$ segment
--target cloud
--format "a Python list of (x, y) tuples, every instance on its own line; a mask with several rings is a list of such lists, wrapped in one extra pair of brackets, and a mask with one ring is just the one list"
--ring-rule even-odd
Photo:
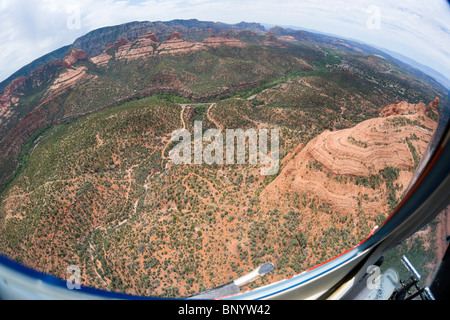
[[(139, 1), (95, 0), (70, 0), (66, 1), (52, 0), (0, 0), (0, 81), (4, 79), (24, 65), (39, 57), (60, 47), (71, 43), (77, 38), (96, 28), (134, 21), (165, 21), (175, 19), (195, 19), (231, 23), (243, 21), (282, 25), (298, 26), (352, 38), (399, 52), (421, 63), (429, 66), (443, 73), (450, 78), (450, 58), (447, 51), (450, 46), (450, 9), (446, 1), (441, 0), (397, 2), (390, 2), (378, 0), (322, 1), (305, 0), (301, 1), (295, 0), (274, 1), (270, 0), (213, 0), (143, 0)], [(369, 29), (367, 22), (371, 14), (367, 9), (372, 6), (379, 8), (380, 20), (380, 27)]]

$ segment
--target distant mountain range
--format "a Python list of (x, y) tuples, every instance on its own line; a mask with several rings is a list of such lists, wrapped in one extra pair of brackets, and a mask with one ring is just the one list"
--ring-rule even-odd
[(164, 22), (159, 21), (155, 22), (132, 22), (120, 25), (96, 29), (75, 40), (73, 44), (60, 48), (37, 59), (22, 68), (0, 83), (0, 94), (15, 79), (24, 76), (28, 76), (33, 71), (53, 60), (63, 59), (70, 48), (77, 48), (83, 50), (91, 57), (95, 56), (101, 53), (109, 43), (114, 43), (118, 38), (134, 39), (148, 32), (152, 32), (162, 38), (167, 37), (176, 31), (192, 35), (196, 33), (213, 32), (219, 32), (225, 30), (233, 30), (238, 31), (245, 30), (249, 30), (257, 32), (266, 32), (265, 28), (260, 23), (251, 23), (243, 22), (233, 25), (217, 22), (207, 22), (194, 19), (190, 20), (175, 20)]
[(398, 53), (384, 48), (379, 49), (387, 53), (392, 57), (410, 66), (411, 67), (415, 68), (432, 77), (449, 90), (450, 90), (450, 80), (442, 74), (439, 72), (429, 67), (419, 63), (414, 60), (407, 57), (403, 55)]
[[(334, 39), (340, 39), (340, 37), (330, 34), (304, 28), (300, 29), (296, 27), (280, 27), (267, 24), (242, 22), (235, 24), (228, 24), (219, 22), (201, 21), (194, 19), (189, 20), (174, 20), (165, 22), (161, 21), (151, 22), (147, 21), (141, 22), (132, 22), (120, 25), (96, 29), (75, 40), (73, 44), (61, 48), (47, 54), (35, 60), (22, 68), (0, 83), (0, 94), (15, 79), (22, 76), (27, 76), (33, 71), (53, 60), (62, 59), (70, 48), (75, 48), (82, 49), (91, 57), (99, 54), (105, 49), (108, 44), (113, 42), (120, 38), (125, 38), (130, 40), (148, 32), (153, 32), (159, 37), (166, 37), (175, 31), (192, 33), (199, 32), (214, 32), (218, 33), (222, 31), (231, 30), (237, 31), (248, 30), (259, 33), (271, 31), (277, 34), (292, 35), (301, 33), (319, 42), (328, 42)], [(367, 45), (355, 40), (342, 38), (347, 41), (351, 41), (354, 46), (360, 48), (366, 52), (378, 54), (401, 63), (404, 67), (408, 68), (412, 67), (431, 77), (450, 90), (450, 80), (440, 73), (433, 69), (417, 62), (403, 55), (390, 50), (372, 45)]]
[[(439, 72), (431, 68), (403, 55), (399, 53), (379, 46), (373, 45), (368, 45), (379, 50), (378, 54), (382, 55), (399, 63), (403, 66), (407, 68), (415, 68), (438, 81), (441, 85), (445, 86), (450, 91), (450, 80), (445, 76)], [(343, 39), (357, 43), (363, 44), (362, 42), (357, 40), (338, 36), (332, 34), (310, 29), (291, 26), (284, 26), (280, 26), (286, 30), (301, 30), (306, 31), (312, 33), (320, 34), (325, 36), (334, 38), (334, 37)], [(262, 24), (266, 29), (270, 29), (278, 26), (268, 24)]]

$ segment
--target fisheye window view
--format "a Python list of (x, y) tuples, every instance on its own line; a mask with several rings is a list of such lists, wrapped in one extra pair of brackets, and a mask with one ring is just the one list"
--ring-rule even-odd
[[(449, 93), (450, 85), (450, 4), (446, 1), (411, 1), (402, 3), (383, 1), (232, 1), (0, 0), (0, 300), (183, 299), (179, 314), (198, 314), (209, 309), (190, 309), (188, 300), (443, 300), (450, 298), (450, 207)], [(262, 309), (235, 309), (236, 314), (270, 314), (270, 305), (261, 304)]]

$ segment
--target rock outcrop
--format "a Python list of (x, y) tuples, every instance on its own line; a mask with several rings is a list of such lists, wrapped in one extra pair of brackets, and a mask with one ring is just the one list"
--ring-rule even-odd
[(281, 36), (279, 37), (278, 38), (278, 39), (284, 41), (293, 42), (298, 41), (292, 36)]
[(435, 100), (426, 105), (423, 103), (414, 104), (410, 104), (405, 101), (397, 102), (393, 104), (387, 106), (381, 110), (380, 115), (384, 117), (392, 116), (394, 115), (398, 116), (416, 113), (420, 113), (437, 112), (438, 107), (439, 103), (439, 98), (436, 96)]
[(176, 54), (192, 52), (201, 50), (205, 50), (209, 48), (216, 48), (222, 46), (228, 46), (241, 48), (246, 46), (245, 43), (230, 35), (235, 35), (235, 31), (224, 32), (217, 36), (211, 31), (212, 35), (201, 42), (193, 42), (185, 41), (179, 32), (174, 32), (167, 37), (166, 41), (160, 43), (157, 36), (151, 32), (147, 33), (132, 41), (122, 38), (108, 45), (106, 50), (101, 54), (91, 59), (97, 66), (106, 66), (113, 57), (118, 60), (122, 60), (131, 61), (139, 58), (143, 58), (160, 54)]
[(47, 93), (52, 95), (63, 92), (63, 91), (74, 86), (81, 81), (93, 77), (87, 74), (87, 69), (84, 65), (79, 67), (70, 68), (63, 72), (53, 81), (52, 85), (48, 89)]
[(239, 47), (241, 48), (246, 46), (246, 44), (239, 40), (235, 38), (227, 37), (212, 36), (203, 40), (202, 43), (207, 46), (216, 48), (223, 45), (235, 47)]
[(25, 84), (27, 78), (25, 77), (21, 77), (12, 81), (10, 85), (8, 85), (4, 91), (3, 95), (0, 96), (0, 116), (2, 116), (4, 112), (14, 104), (17, 103), (18, 98), (15, 96), (19, 93), (17, 93), (17, 89)]
[(77, 61), (84, 60), (88, 60), (89, 58), (87, 54), (82, 50), (81, 49), (71, 48), (64, 58), (63, 61), (62, 67), (68, 69), (72, 67)]
[(115, 42), (107, 45), (106, 50), (106, 51), (114, 47), (118, 48), (122, 46), (126, 45), (131, 41), (127, 41), (129, 40), (125, 38), (120, 38)]
[[(395, 194), (399, 199), (401, 194), (408, 186), (418, 161), (425, 151), (431, 137), (436, 126), (436, 122), (427, 116), (425, 104), (410, 104), (406, 102), (399, 102), (382, 109), (384, 117), (376, 118), (365, 121), (352, 128), (336, 131), (326, 131), (312, 140), (303, 148), (299, 148), (296, 153), (283, 169), (279, 175), (264, 191), (261, 195), (261, 200), (275, 203), (286, 197), (291, 193), (304, 194), (311, 198), (318, 197), (320, 202), (339, 212), (344, 212), (348, 214), (356, 214), (359, 210), (363, 210), (367, 216), (374, 217), (381, 213), (387, 215), (390, 208), (386, 207), (387, 197), (386, 185), (381, 176), (388, 167), (399, 171), (399, 175), (393, 183), (399, 186)], [(437, 99), (428, 107), (436, 109)]]
[(182, 37), (180, 33), (179, 32), (176, 32), (172, 33), (169, 37), (168, 35), (167, 41), (176, 40), (182, 40)]
[(202, 50), (204, 48), (201, 43), (193, 42), (188, 42), (182, 39), (181, 33), (175, 32), (167, 38), (167, 41), (163, 42), (158, 48), (158, 54), (174, 54), (185, 53)]
[(263, 44), (266, 46), (276, 47), (281, 48), (285, 48), (287, 47), (286, 43), (276, 38), (274, 34), (272, 32), (268, 32), (266, 36)]

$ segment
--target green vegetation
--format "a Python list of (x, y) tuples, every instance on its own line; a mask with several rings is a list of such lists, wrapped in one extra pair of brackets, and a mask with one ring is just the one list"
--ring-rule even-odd
[(193, 103), (188, 99), (179, 95), (164, 93), (161, 94), (153, 95), (153, 97), (162, 100), (167, 101), (173, 103), (184, 104)]
[(421, 158), (413, 144), (412, 141), (417, 140), (417, 137), (413, 136), (406, 138), (407, 143), (412, 155), (414, 162), (414, 170), (416, 169), (420, 162)]
[(367, 148), (367, 143), (365, 142), (360, 141), (355, 139), (355, 138), (349, 136), (348, 139), (349, 142), (355, 145), (363, 148)]
[(48, 125), (47, 125), (34, 133), (29, 140), (22, 148), (19, 155), (18, 166), (11, 178), (9, 182), (7, 183), (3, 189), (0, 189), (0, 196), (5, 188), (6, 190), (8, 186), (17, 176), (18, 176), (22, 173), (27, 166), (28, 162), (30, 158), (30, 152), (32, 151), (32, 147), (36, 147), (36, 141), (47, 131), (52, 127)]
[(381, 177), (383, 176), (379, 174), (372, 174), (368, 177), (355, 177), (354, 176), (353, 181), (355, 185), (361, 185), (365, 187), (369, 187), (373, 189), (374, 190), (378, 189), (381, 185), (382, 181)]
[(381, 174), (385, 181), (386, 187), (386, 192), (388, 196), (388, 201), (389, 207), (391, 211), (395, 209), (397, 206), (399, 200), (397, 199), (396, 195), (396, 191), (400, 189), (401, 188), (397, 185), (394, 186), (394, 181), (398, 178), (399, 174), (399, 169), (390, 167), (386, 167), (382, 172)]

